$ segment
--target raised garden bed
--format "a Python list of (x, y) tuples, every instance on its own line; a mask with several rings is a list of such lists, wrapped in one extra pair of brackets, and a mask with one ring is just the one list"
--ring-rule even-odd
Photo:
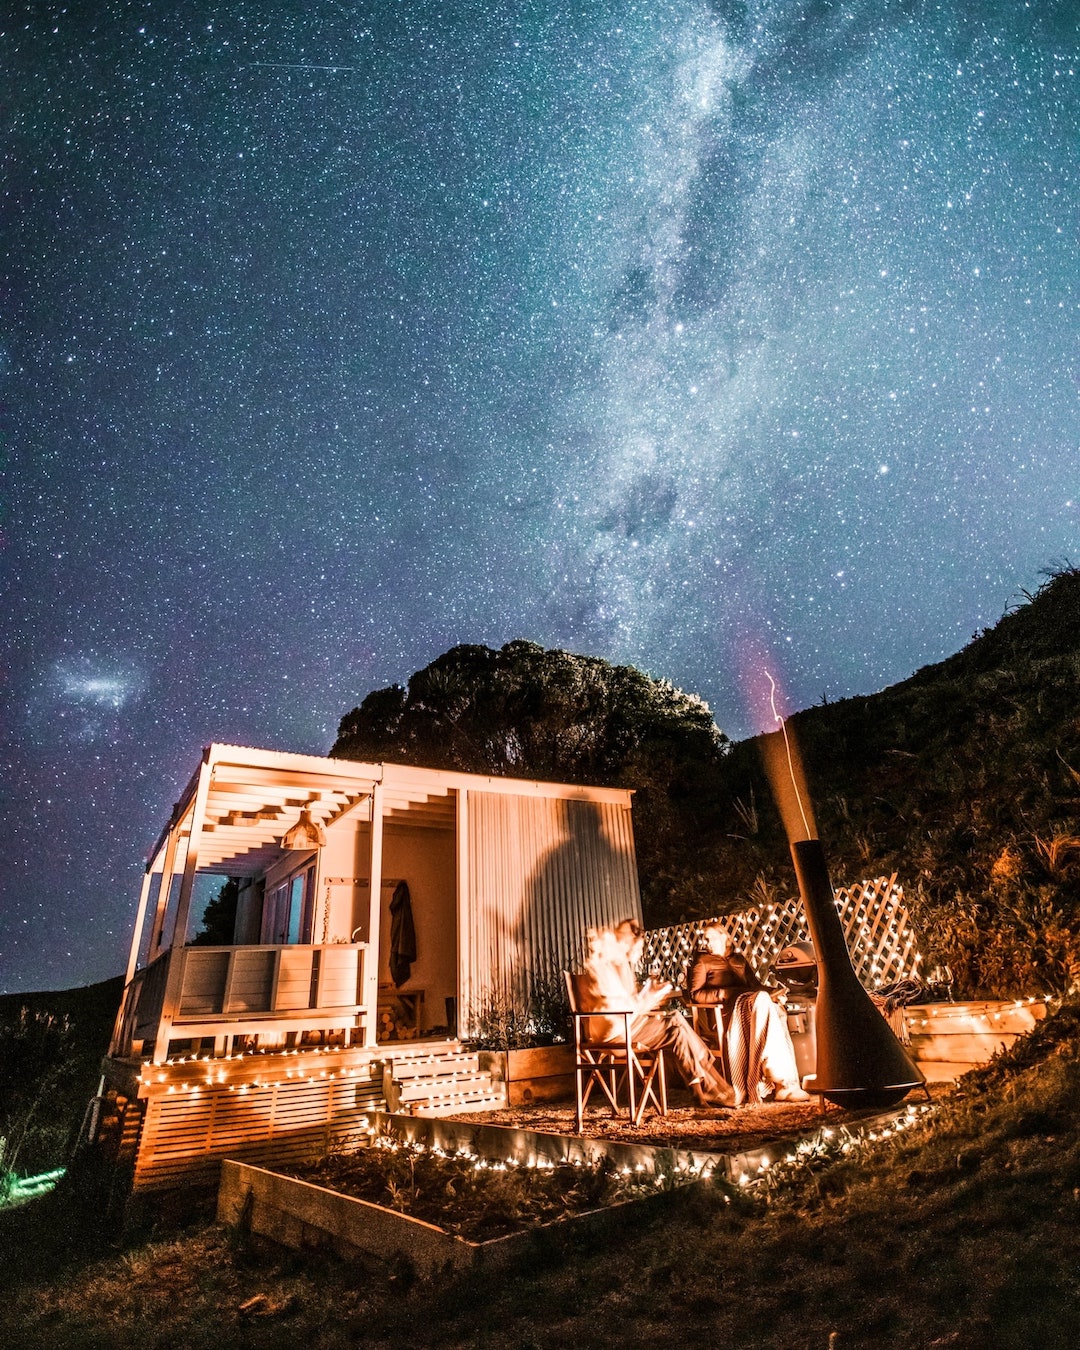
[[(643, 1207), (653, 1209), (670, 1204), (674, 1191), (639, 1188), (642, 1198), (563, 1214), (547, 1223), (535, 1218), (531, 1227), (477, 1240), (411, 1215), (303, 1179), (228, 1160), (223, 1165), (216, 1212), (219, 1222), (242, 1227), (296, 1249), (330, 1249), (347, 1258), (365, 1254), (403, 1263), (422, 1276), (480, 1265), (498, 1267), (529, 1260), (537, 1251), (610, 1232), (621, 1223), (629, 1202), (640, 1219)], [(590, 1188), (596, 1187), (602, 1194), (607, 1185), (592, 1177), (584, 1182), (561, 1178), (542, 1203), (530, 1205), (536, 1216), (576, 1193), (573, 1203), (587, 1203)], [(493, 1214), (497, 1208), (487, 1196), (482, 1206)], [(445, 1198), (445, 1212), (454, 1213), (452, 1197)], [(522, 1221), (525, 1205), (517, 1204), (517, 1220)], [(489, 1231), (481, 1224), (470, 1231)]]
[(1009, 1001), (974, 1001), (954, 1003), (910, 1004), (905, 1010), (905, 1020), (910, 1038), (910, 1052), (929, 1077), (940, 1066), (948, 1066), (954, 1077), (990, 1060), (993, 1055), (1011, 1047), (1020, 1037), (1029, 1033), (1048, 1014), (1045, 1000), (1028, 997)]
[(475, 1242), (482, 1242), (654, 1193), (657, 1187), (652, 1173), (621, 1169), (608, 1158), (592, 1163), (556, 1163), (529, 1167), (504, 1161), (492, 1162), (470, 1154), (453, 1154), (383, 1138), (370, 1146), (329, 1156), (312, 1165), (288, 1170), (301, 1180), (417, 1218)]
[(572, 1047), (566, 1044), (504, 1051), (479, 1051), (480, 1064), (495, 1080), (505, 1083), (508, 1105), (512, 1107), (562, 1098), (574, 1092), (574, 1053)]
[[(524, 1127), (522, 1116), (532, 1124), (562, 1122), (566, 1111), (536, 1108), (490, 1114), (516, 1118), (506, 1123), (373, 1113), (354, 1155), (329, 1159), (296, 1177), (230, 1161), (223, 1164), (218, 1206), (219, 1221), (242, 1225), (293, 1248), (330, 1247), (345, 1255), (364, 1253), (403, 1259), (419, 1273), (526, 1259), (541, 1246), (566, 1245), (581, 1236), (613, 1231), (625, 1223), (628, 1205), (639, 1220), (692, 1184), (746, 1183), (829, 1123), (857, 1130), (898, 1113), (822, 1111), (814, 1104), (753, 1108), (724, 1113), (672, 1112), (659, 1123), (673, 1128), (653, 1139), (603, 1137), (600, 1128), (619, 1124), (598, 1113), (593, 1136)], [(764, 1141), (758, 1112), (774, 1113)]]

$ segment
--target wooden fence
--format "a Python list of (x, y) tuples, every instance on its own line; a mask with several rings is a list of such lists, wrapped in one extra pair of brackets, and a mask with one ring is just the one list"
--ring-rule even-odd
[[(855, 972), (865, 987), (872, 991), (896, 980), (917, 974), (921, 957), (903, 897), (903, 890), (895, 874), (834, 890), (834, 894)], [(746, 956), (762, 979), (769, 974), (779, 953), (789, 945), (811, 941), (800, 899), (793, 898), (722, 917), (647, 931), (643, 962), (678, 987), (684, 985), (687, 965), (697, 949), (705, 927), (720, 926), (731, 935), (734, 946)]]

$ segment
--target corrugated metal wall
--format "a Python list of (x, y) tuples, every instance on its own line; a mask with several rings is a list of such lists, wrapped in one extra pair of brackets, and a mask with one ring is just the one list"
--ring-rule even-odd
[(525, 994), (534, 975), (549, 979), (579, 959), (586, 927), (614, 923), (628, 917), (640, 918), (641, 910), (629, 805), (472, 791), (468, 795), (469, 886), (463, 1031), (468, 1031), (472, 1012), (496, 992)]

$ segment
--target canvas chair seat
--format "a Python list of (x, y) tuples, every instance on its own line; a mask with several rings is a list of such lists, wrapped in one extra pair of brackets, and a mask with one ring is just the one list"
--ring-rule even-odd
[[(650, 1104), (658, 1115), (667, 1115), (666, 1077), (663, 1050), (634, 1045), (632, 1038), (632, 1025), (636, 1012), (629, 1010), (583, 1010), (580, 977), (564, 971), (574, 1031), (576, 1121), (579, 1135), (583, 1128), (584, 1109), (595, 1087), (599, 1088), (611, 1108), (612, 1116), (621, 1115), (624, 1101), (629, 1119), (638, 1126)], [(590, 1021), (600, 1016), (615, 1022), (618, 1029), (614, 1038), (596, 1039), (590, 1033)]]

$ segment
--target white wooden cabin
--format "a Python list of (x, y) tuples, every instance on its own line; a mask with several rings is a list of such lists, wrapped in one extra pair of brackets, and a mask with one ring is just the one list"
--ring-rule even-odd
[[(337, 1036), (366, 1047), (440, 1029), (468, 1036), (486, 999), (527, 981), (532, 972), (561, 969), (577, 955), (586, 926), (641, 916), (628, 791), (513, 780), (387, 764), (373, 765), (215, 744), (209, 747), (147, 864), (128, 966), (124, 1002), (111, 1054), (166, 1060), (177, 1041), (224, 1056), (239, 1038), (266, 1047)], [(194, 902), (204, 878), (240, 878), (240, 894), (233, 945), (217, 947), (190, 945)], [(408, 884), (418, 952), (406, 982), (395, 988), (390, 976), (390, 900), (400, 881)], [(322, 842), (285, 848), (281, 842), (304, 812)]]
[[(390, 764), (370, 764), (216, 744), (209, 747), (151, 854), (143, 881), (120, 1012), (105, 1069), (113, 1100), (141, 1104), (140, 1170), (151, 1180), (173, 1131), (176, 1160), (238, 1152), (229, 1142), (262, 1146), (273, 1135), (283, 1147), (282, 1121), (306, 1092), (316, 1119), (329, 1129), (386, 1096), (387, 1075), (405, 1063), (432, 1062), (447, 1082), (458, 1078), (447, 1066), (493, 1002), (521, 996), (538, 975), (548, 979), (579, 956), (585, 928), (641, 915), (628, 791), (500, 778)], [(206, 900), (226, 877), (240, 880), (233, 942), (226, 946), (191, 944)], [(399, 987), (391, 978), (391, 898), (402, 880), (408, 884), (416, 942), (416, 959)], [(254, 1096), (271, 1088), (274, 1097), (256, 1121)], [(353, 1084), (348, 1109), (335, 1102), (345, 1081)], [(308, 1128), (296, 1116), (296, 1138)]]

